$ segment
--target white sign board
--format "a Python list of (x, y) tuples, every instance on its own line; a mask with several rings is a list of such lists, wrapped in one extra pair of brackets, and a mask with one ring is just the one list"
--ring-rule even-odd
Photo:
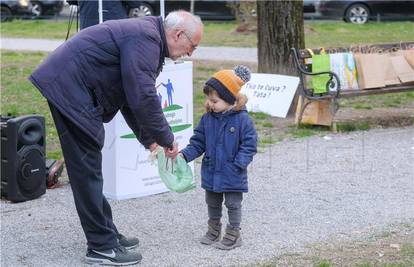
[[(169, 191), (159, 178), (157, 166), (153, 164), (149, 158), (150, 152), (140, 144), (120, 113), (118, 113), (112, 121), (105, 125), (105, 143), (102, 151), (103, 155), (103, 173), (104, 183), (103, 190), (106, 197), (113, 199), (124, 199), (145, 196)], [(180, 149), (184, 148), (187, 144), (193, 133), (193, 109), (192, 62), (177, 63), (166, 64), (156, 81), (156, 87), (161, 106), (174, 134)]]
[(262, 112), (267, 113), (273, 116), (285, 118), (289, 109), (299, 83), (299, 79), (298, 77), (270, 74), (263, 74), (253, 73), (251, 76), (251, 80), (242, 87), (241, 92), (248, 97), (247, 107), (248, 111), (257, 112)]

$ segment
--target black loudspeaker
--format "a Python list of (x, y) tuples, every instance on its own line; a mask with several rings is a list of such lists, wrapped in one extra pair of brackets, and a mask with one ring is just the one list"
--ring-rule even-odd
[(14, 202), (19, 202), (37, 198), (46, 192), (45, 174), (46, 176), (45, 157), (45, 120), (43, 116), (35, 115), (26, 115), (28, 116), (11, 117), (9, 116), (1, 117), (1, 195), (7, 199)]

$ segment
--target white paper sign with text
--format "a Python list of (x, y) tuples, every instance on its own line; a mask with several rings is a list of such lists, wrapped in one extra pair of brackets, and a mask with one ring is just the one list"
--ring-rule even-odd
[(252, 73), (251, 80), (242, 87), (241, 92), (248, 97), (247, 110), (254, 112), (262, 112), (267, 113), (273, 116), (285, 118), (299, 84), (299, 79), (298, 77), (282, 75)]
[[(157, 166), (153, 164), (149, 158), (151, 152), (138, 142), (136, 137), (120, 113), (118, 113), (113, 120), (105, 125), (105, 143), (102, 151), (103, 157), (103, 176), (104, 180), (103, 191), (106, 197), (113, 199), (124, 199), (140, 197), (169, 191), (160, 179)], [(188, 143), (193, 133), (193, 89), (192, 62), (185, 62), (177, 64), (165, 64), (163, 70), (156, 80), (156, 92), (158, 96), (161, 107), (175, 137), (175, 141), (178, 143), (179, 149), (183, 149)], [(189, 164), (193, 169), (193, 163)]]

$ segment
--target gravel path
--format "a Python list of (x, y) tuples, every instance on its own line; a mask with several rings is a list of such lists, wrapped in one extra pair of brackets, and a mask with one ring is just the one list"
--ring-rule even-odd
[[(143, 198), (119, 201), (111, 201), (116, 222), (121, 232), (138, 236), (142, 243), (139, 249), (144, 258), (140, 266), (227, 266), (265, 262), (281, 254), (304, 251), (307, 244), (318, 242), (332, 238), (340, 240), (352, 240), (380, 232), (392, 224), (405, 223), (414, 224), (414, 127), (400, 129), (374, 130), (370, 131), (286, 141), (275, 145), (258, 154), (250, 168), (250, 192), (244, 196), (242, 234), (246, 245), (232, 251), (224, 252), (199, 244), (197, 240), (206, 228), (206, 211), (203, 190), (197, 189), (185, 194), (167, 193)], [(85, 250), (85, 242), (75, 210), (69, 184), (58, 189), (50, 190), (39, 199), (17, 204), (1, 201), (1, 266), (81, 266)]]

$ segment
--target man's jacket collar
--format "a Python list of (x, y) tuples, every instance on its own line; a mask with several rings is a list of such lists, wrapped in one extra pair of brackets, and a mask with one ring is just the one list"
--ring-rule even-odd
[(158, 19), (160, 31), (160, 34), (162, 42), (162, 47), (161, 56), (168, 57), (169, 57), (169, 52), (166, 38), (163, 21), (161, 15)]

